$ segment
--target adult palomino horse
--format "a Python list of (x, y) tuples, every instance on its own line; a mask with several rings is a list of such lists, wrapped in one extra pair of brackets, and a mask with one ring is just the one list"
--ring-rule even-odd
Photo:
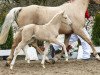
[(59, 45), (62, 46), (63, 49), (65, 53), (66, 59), (67, 62), (68, 60), (68, 55), (66, 50), (66, 46), (62, 43), (60, 43), (57, 39), (58, 34), (59, 36), (59, 30), (62, 22), (66, 24), (71, 25), (72, 24), (70, 19), (69, 19), (67, 15), (64, 16), (64, 12), (59, 12), (61, 13), (57, 13), (49, 22), (44, 25), (40, 25), (30, 24), (25, 26), (20, 29), (19, 30), (16, 35), (17, 36), (22, 36), (22, 40), (21, 41), (15, 49), (14, 56), (14, 57), (11, 63), (10, 68), (11, 69), (12, 69), (16, 59), (17, 55), (20, 51), (22, 49), (28, 44), (31, 42), (35, 43), (34, 42), (35, 38), (36, 39), (44, 41), (46, 41), (45, 46), (45, 48), (43, 58), (41, 64), (43, 64), (44, 69), (45, 68), (44, 61), (45, 63), (45, 58), (48, 53), (50, 43), (54, 43)]
[[(59, 31), (60, 34), (65, 34), (65, 43), (67, 48), (69, 39), (70, 36), (73, 32), (81, 37), (91, 46), (93, 53), (98, 60), (100, 60), (100, 58), (97, 53), (95, 49), (91, 40), (89, 39), (88, 38), (82, 30), (85, 24), (85, 13), (89, 3), (89, 0), (75, 0), (74, 2), (70, 3), (65, 3), (59, 6), (55, 7), (49, 7), (43, 6), (33, 5), (25, 7), (19, 8), (21, 9), (17, 9), (16, 7), (17, 11), (20, 11), (18, 10), (22, 9), (19, 13), (16, 19), (16, 21), (18, 25), (18, 27), (21, 27), (25, 25), (33, 23), (34, 24), (40, 24), (38, 25), (44, 24), (50, 21), (50, 20), (54, 15), (62, 10), (63, 12), (64, 10), (66, 15), (67, 14), (71, 20), (73, 24), (71, 26), (65, 25), (67, 24), (62, 23)], [(10, 15), (5, 18), (8, 18), (7, 20), (4, 21), (3, 28), (0, 35), (0, 43), (4, 43), (6, 40), (8, 33), (9, 30), (12, 22), (11, 23), (9, 18), (10, 16), (11, 15), (15, 15), (11, 13), (13, 12), (17, 13), (19, 12), (17, 12), (16, 12), (12, 9), (11, 11), (13, 11), (7, 14), (11, 14)], [(14, 50), (17, 45), (21, 40), (21, 37), (17, 37), (17, 39), (14, 39), (18, 41), (13, 43), (13, 44), (11, 53), (9, 57), (11, 59), (13, 58), (13, 54)], [(13, 19), (14, 22), (14, 18), (12, 18), (16, 16), (12, 16), (11, 18)], [(7, 21), (8, 20), (9, 20), (9, 22)], [(7, 31), (6, 33), (4, 32)]]

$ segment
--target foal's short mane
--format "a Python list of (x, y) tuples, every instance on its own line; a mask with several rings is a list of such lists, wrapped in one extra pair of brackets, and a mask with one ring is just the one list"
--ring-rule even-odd
[(50, 23), (57, 24), (57, 22), (61, 21), (61, 17), (62, 17), (64, 12), (60, 11), (62, 12), (60, 12), (55, 15), (54, 16), (49, 22)]

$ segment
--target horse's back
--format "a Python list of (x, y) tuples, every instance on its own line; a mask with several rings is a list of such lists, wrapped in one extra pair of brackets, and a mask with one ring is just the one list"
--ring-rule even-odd
[[(43, 25), (49, 22), (54, 16), (56, 14), (61, 11), (65, 9), (66, 8), (59, 8), (62, 6), (52, 7), (45, 6), (33, 5), (29, 5), (31, 6), (23, 7), (21, 12), (19, 13), (18, 18), (18, 23), (19, 27), (21, 27), (28, 24), (34, 24)], [(69, 5), (71, 4), (67, 4), (68, 6), (71, 6)], [(67, 7), (68, 9), (71, 7), (68, 8), (67, 6), (66, 9)], [(66, 26), (67, 25), (63, 26), (66, 27)], [(70, 11), (69, 13), (71, 13)], [(67, 13), (68, 15), (68, 12)], [(68, 30), (69, 32), (69, 29)]]
[(21, 27), (25, 25), (33, 23), (34, 24), (44, 24), (50, 21), (55, 14), (60, 11), (61, 11), (61, 9), (57, 7), (49, 7), (45, 6), (33, 5), (29, 5), (31, 6), (23, 7), (22, 9), (18, 16), (17, 22), (18, 22), (19, 27)]

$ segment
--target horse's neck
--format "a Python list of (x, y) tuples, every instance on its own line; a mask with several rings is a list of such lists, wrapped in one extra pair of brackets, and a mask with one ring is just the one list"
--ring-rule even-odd
[(86, 11), (87, 10), (89, 2), (89, 0), (76, 0), (72, 3), (74, 3), (78, 6), (76, 7), (82, 8), (79, 10)]
[[(66, 9), (66, 7), (70, 7), (70, 6), (74, 8), (76, 8), (79, 9), (80, 11), (85, 12), (87, 8), (89, 3), (89, 0), (75, 0), (75, 1), (73, 1), (72, 3), (69, 3), (69, 4), (67, 2), (59, 7), (63, 10)], [(69, 4), (70, 4), (70, 5)], [(69, 5), (69, 6), (68, 6)]]

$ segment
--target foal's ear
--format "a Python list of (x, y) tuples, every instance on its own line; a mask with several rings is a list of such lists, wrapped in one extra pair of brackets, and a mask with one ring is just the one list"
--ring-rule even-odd
[(62, 15), (64, 15), (64, 12), (66, 11), (62, 11)]

